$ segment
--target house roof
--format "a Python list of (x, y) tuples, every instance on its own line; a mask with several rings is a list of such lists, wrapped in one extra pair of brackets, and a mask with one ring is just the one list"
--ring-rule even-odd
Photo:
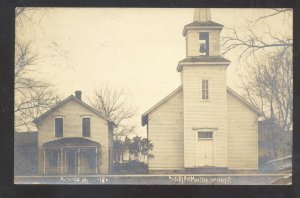
[(91, 146), (100, 147), (100, 144), (97, 142), (81, 137), (66, 137), (68, 138), (63, 138), (47, 142), (42, 145), (45, 147), (49, 147), (60, 146), (58, 147), (65, 146)]
[(177, 71), (180, 72), (185, 64), (192, 63), (193, 66), (198, 66), (198, 64), (196, 63), (208, 65), (205, 63), (212, 63), (223, 64), (229, 65), (230, 63), (230, 61), (220, 56), (198, 56), (196, 57), (188, 57), (180, 61), (179, 62), (177, 67)]
[(33, 123), (37, 124), (42, 120), (44, 119), (53, 112), (55, 111), (70, 101), (74, 101), (83, 107), (90, 111), (94, 113), (105, 120), (109, 121), (110, 122), (115, 126), (116, 126), (114, 122), (110, 119), (101, 114), (100, 112), (82, 101), (82, 100), (77, 99), (75, 96), (71, 95), (65, 99), (54, 106), (49, 110), (43, 114), (41, 115), (37, 118), (33, 120)]
[[(179, 92), (182, 91), (182, 86), (181, 86), (172, 92), (167, 96), (157, 103), (151, 108), (142, 115), (142, 126), (146, 125), (148, 122), (148, 115), (163, 104), (167, 101), (169, 100)], [(246, 100), (229, 87), (227, 85), (227, 91), (237, 98), (240, 101), (247, 106), (252, 110), (258, 114), (258, 115), (262, 115), (262, 114), (259, 110)]]

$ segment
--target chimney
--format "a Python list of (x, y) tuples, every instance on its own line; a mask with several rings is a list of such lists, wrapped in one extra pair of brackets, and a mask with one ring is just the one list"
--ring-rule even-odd
[(75, 96), (78, 100), (82, 100), (81, 99), (82, 92), (78, 90), (79, 91), (75, 91)]

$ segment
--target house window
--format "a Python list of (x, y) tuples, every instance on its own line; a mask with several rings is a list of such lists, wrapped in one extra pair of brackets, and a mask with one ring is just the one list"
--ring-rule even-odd
[(200, 55), (203, 55), (208, 56), (209, 54), (209, 33), (207, 32), (200, 32), (199, 35), (199, 51)]
[(50, 151), (50, 158), (49, 163), (50, 161), (50, 167), (54, 168), (57, 167), (58, 167), (58, 163), (59, 153), (58, 151)]
[(83, 137), (90, 137), (90, 118), (86, 117), (85, 117), (83, 118), (82, 119), (82, 133)]
[(202, 80), (202, 100), (208, 100), (209, 99), (209, 95), (207, 94), (209, 93), (208, 90), (209, 92), (208, 87), (208, 80)]
[(209, 131), (207, 132), (198, 132), (198, 139), (212, 139), (213, 137), (213, 132)]
[(55, 118), (55, 137), (63, 137), (63, 118)]

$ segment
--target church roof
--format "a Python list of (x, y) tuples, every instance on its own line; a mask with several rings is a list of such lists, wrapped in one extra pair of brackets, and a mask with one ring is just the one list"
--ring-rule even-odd
[[(148, 115), (151, 113), (166, 102), (168, 101), (175, 95), (179, 92), (182, 91), (182, 85), (172, 92), (167, 96), (157, 103), (151, 108), (142, 115), (142, 126), (148, 124)], [(261, 116), (262, 115), (261, 111), (254, 106), (246, 100), (233, 90), (229, 87), (227, 85), (227, 92), (233, 95), (234, 97), (240, 101), (245, 105), (249, 107), (252, 111), (256, 112), (257, 114)]]
[(179, 73), (182, 69), (183, 65), (183, 63), (195, 63), (200, 62), (205, 63), (209, 62), (213, 63), (211, 62), (224, 63), (229, 64), (230, 62), (230, 61), (220, 56), (198, 56), (196, 57), (188, 57), (180, 61), (179, 62), (177, 68), (177, 70)]
[(168, 95), (157, 103), (151, 108), (142, 115), (142, 125), (143, 127), (146, 123), (147, 125), (148, 120), (147, 122), (148, 118), (148, 114), (149, 114), (160, 106), (165, 102), (172, 98), (175, 95), (180, 91), (182, 90), (182, 86), (179, 87), (173, 91)]
[(258, 115), (262, 116), (263, 114), (260, 110), (253, 105), (245, 99), (232, 89), (228, 86), (227, 87), (227, 92), (233, 95), (237, 99), (241, 102), (247, 106), (252, 110), (258, 114)]
[(211, 21), (211, 15), (210, 8), (195, 8), (194, 15), (194, 21), (202, 22)]
[(188, 29), (198, 30), (201, 29), (206, 29), (204, 30), (213, 29), (222, 29), (223, 27), (224, 26), (220, 24), (212, 21), (211, 17), (211, 13), (209, 8), (196, 8), (194, 12), (194, 18), (193, 22), (184, 26), (183, 35), (184, 36), (185, 36)]
[(65, 99), (64, 100), (60, 102), (49, 110), (48, 111), (41, 115), (37, 118), (33, 120), (33, 123), (37, 124), (42, 120), (49, 116), (51, 113), (55, 111), (61, 107), (65, 104), (71, 101), (74, 101), (88, 110), (94, 113), (103, 119), (108, 121), (115, 125), (115, 123), (111, 120), (103, 115), (97, 110), (85, 103), (81, 100), (77, 99), (75, 96), (71, 95)]
[(220, 24), (212, 21), (208, 21), (204, 22), (195, 21), (189, 24), (185, 25), (185, 27), (190, 27), (194, 26), (192, 27), (199, 26), (204, 26), (213, 27), (211, 26), (215, 27), (219, 27), (221, 28), (224, 26)]
[(188, 57), (180, 61), (181, 62), (230, 62), (230, 61), (220, 56), (197, 56), (195, 57)]
[(198, 30), (205, 29), (205, 30), (212, 29), (222, 29), (223, 27), (224, 26), (220, 24), (212, 21), (203, 22), (199, 22), (195, 21), (191, 23), (184, 26), (183, 32), (182, 35), (185, 36), (188, 29)]

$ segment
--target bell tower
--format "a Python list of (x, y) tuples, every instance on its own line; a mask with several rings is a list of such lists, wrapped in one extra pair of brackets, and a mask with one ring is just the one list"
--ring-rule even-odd
[(205, 56), (220, 56), (220, 33), (223, 27), (223, 25), (216, 23), (211, 20), (211, 14), (209, 8), (199, 8), (195, 9), (193, 22), (185, 26), (183, 31), (183, 35), (186, 39), (186, 57)]
[(178, 63), (177, 71), (181, 73), (181, 82), (183, 89), (183, 105), (184, 151), (184, 168), (193, 168), (210, 166), (213, 167), (227, 167), (227, 96), (226, 73), (226, 68), (231, 62), (220, 56), (220, 33), (224, 25), (212, 21), (210, 8), (196, 8), (194, 14), (193, 22), (184, 26), (183, 35), (186, 40), (186, 58)]

